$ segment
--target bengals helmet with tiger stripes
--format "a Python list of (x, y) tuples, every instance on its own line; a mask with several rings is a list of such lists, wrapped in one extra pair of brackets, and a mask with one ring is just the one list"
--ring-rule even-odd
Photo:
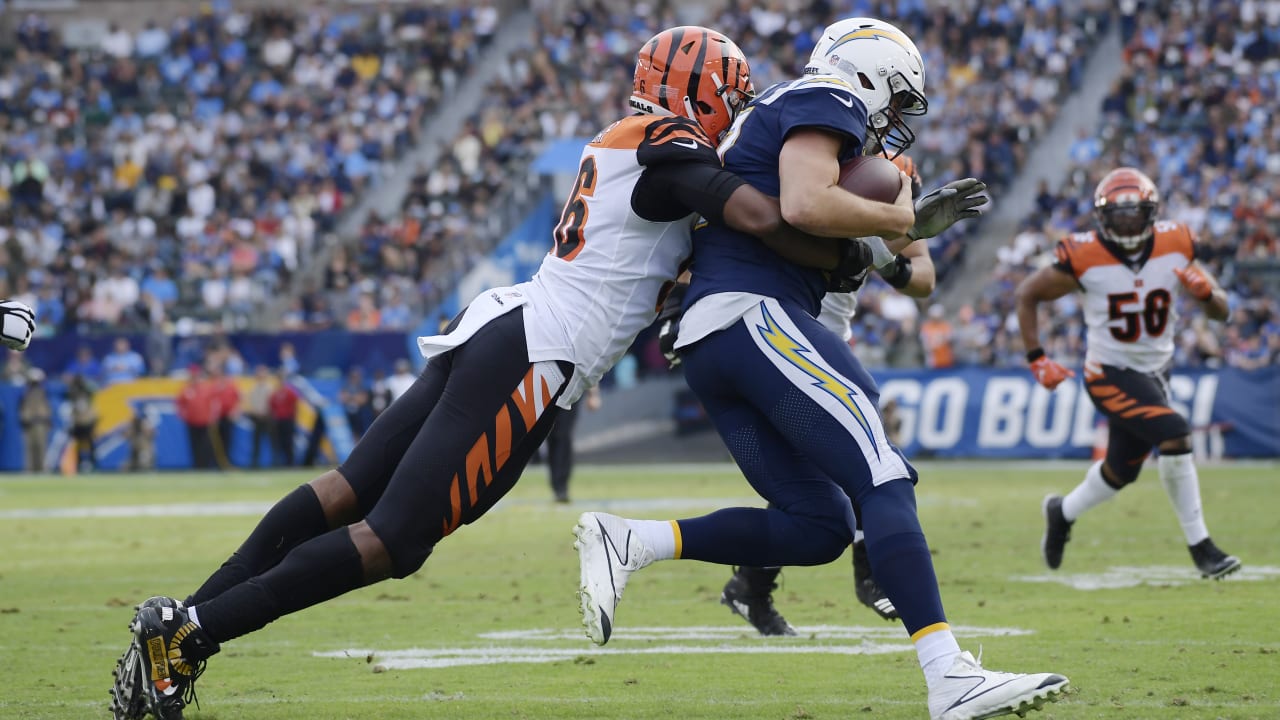
[(714, 141), (718, 142), (731, 125), (738, 112), (749, 103), (754, 93), (748, 62), (741, 50), (723, 34), (701, 26), (679, 26), (660, 32), (643, 45), (637, 56), (630, 106), (641, 113), (684, 116), (697, 122)]
[(1099, 227), (1099, 234), (1103, 240), (1113, 243), (1126, 253), (1135, 253), (1153, 238), (1153, 228), (1160, 201), (1159, 192), (1152, 180), (1139, 170), (1129, 167), (1120, 167), (1109, 172), (1099, 183), (1094, 194), (1094, 215)]

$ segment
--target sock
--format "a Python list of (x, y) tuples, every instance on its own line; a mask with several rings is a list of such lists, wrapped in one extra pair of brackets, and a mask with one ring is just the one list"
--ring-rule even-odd
[(908, 633), (915, 637), (918, 632), (940, 625), (945, 626), (946, 620), (929, 549), (915, 510), (914, 489), (910, 480), (893, 480), (873, 488), (862, 500), (866, 548), (873, 575), (881, 588), (896, 608)]
[(918, 632), (913, 638), (920, 664), (924, 673), (927, 685), (932, 688), (949, 670), (955, 658), (961, 651), (952, 632), (946, 623), (940, 623), (941, 627), (932, 630), (925, 628)]
[(1116, 495), (1118, 490), (1107, 483), (1101, 472), (1103, 461), (1098, 461), (1091, 466), (1087, 472), (1084, 480), (1065, 497), (1062, 504), (1062, 510), (1065, 517), (1068, 521), (1073, 521), (1088, 510), (1110, 499)]
[(679, 559), (681, 545), (678, 524), (674, 521), (662, 521), (625, 519), (626, 523), (642, 543), (651, 549), (654, 553), (656, 560), (664, 560)]
[(275, 566), (297, 545), (329, 530), (323, 508), (310, 485), (302, 485), (277, 502), (263, 517), (239, 549), (212, 574), (199, 589), (183, 602), (188, 606), (206, 602), (218, 596), (223, 592)]
[(1181, 525), (1188, 545), (1195, 545), (1210, 536), (1203, 518), (1197, 471), (1190, 453), (1181, 454), (1161, 454), (1158, 460), (1158, 467), (1160, 479), (1171, 502)]
[(257, 630), (282, 616), (320, 603), (365, 585), (364, 572), (359, 553), (346, 527), (341, 527), (301, 544), (270, 570), (235, 586), (190, 611), (201, 618), (201, 626), (212, 640), (222, 643)]

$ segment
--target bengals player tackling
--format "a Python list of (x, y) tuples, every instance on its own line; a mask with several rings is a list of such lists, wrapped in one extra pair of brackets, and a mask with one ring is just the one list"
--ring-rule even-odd
[(1050, 494), (1043, 503), (1046, 528), (1042, 543), (1043, 558), (1050, 569), (1059, 568), (1073, 523), (1086, 511), (1114, 497), (1117, 492), (1136, 480), (1151, 449), (1159, 450), (1158, 473), (1183, 529), (1192, 559), (1204, 578), (1220, 578), (1240, 568), (1240, 560), (1221, 551), (1211, 539), (1202, 514), (1198, 477), (1192, 458), (1189, 421), (1170, 407), (1168, 384), (1177, 315), (1174, 292), (1189, 292), (1210, 319), (1226, 320), (1229, 313), (1226, 296), (1211, 275), (1195, 261), (1193, 232), (1181, 222), (1156, 220), (1160, 196), (1153, 182), (1137, 169), (1122, 167), (1107, 173), (1093, 194), (1097, 230), (1075, 234), (1058, 243), (1055, 263), (1027, 277), (1016, 290), (1017, 315), (1030, 369), (1039, 383), (1051, 390), (1074, 373), (1050, 359), (1040, 345), (1037, 306), (1080, 289), (1087, 329), (1084, 385), (1095, 406), (1109, 421), (1106, 458), (1090, 467), (1082, 483), (1064, 497)]

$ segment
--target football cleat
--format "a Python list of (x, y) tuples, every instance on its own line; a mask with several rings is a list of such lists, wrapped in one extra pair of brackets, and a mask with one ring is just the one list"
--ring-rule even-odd
[(588, 512), (581, 515), (574, 530), (576, 538), (574, 545), (580, 559), (580, 581), (579, 596), (584, 628), (589, 638), (599, 646), (607, 643), (612, 633), (614, 615), (631, 573), (654, 562), (654, 553), (638, 539), (623, 518), (605, 513)]
[(968, 652), (961, 652), (941, 681), (935, 683), (929, 692), (929, 709), (932, 720), (977, 720), (1012, 714), (1022, 717), (1029, 711), (1040, 709), (1045, 703), (1057, 701), (1068, 686), (1068, 678), (1054, 673), (1019, 674), (987, 670)]
[(1058, 569), (1062, 561), (1065, 545), (1070, 540), (1070, 532), (1073, 522), (1066, 519), (1062, 510), (1063, 497), (1059, 495), (1052, 494), (1045, 497), (1042, 507), (1046, 525), (1042, 541), (1042, 555), (1047, 566), (1051, 569)]
[(780, 569), (776, 568), (761, 568), (739, 567), (723, 588), (720, 602), (755, 627), (762, 636), (793, 636), (797, 634), (794, 628), (778, 613), (773, 604), (772, 591), (778, 587), (775, 581)]
[(872, 575), (871, 568), (864, 541), (860, 541), (853, 544), (853, 563), (855, 595), (860, 602), (873, 610), (882, 618), (890, 621), (900, 619), (893, 602), (885, 594)]
[(218, 652), (219, 646), (196, 624), (190, 620), (187, 612), (180, 602), (166, 598), (153, 598), (142, 605), (131, 626), (142, 657), (144, 670), (143, 686), (149, 711), (159, 720), (181, 720), (185, 706), (196, 701), (195, 682), (204, 671), (207, 658)]
[(140, 720), (147, 712), (147, 701), (142, 684), (144, 671), (142, 657), (135, 642), (130, 642), (129, 646), (118, 660), (113, 671), (113, 685), (110, 691), (111, 698), (110, 709), (113, 720)]
[[(148, 700), (144, 686), (146, 667), (143, 653), (135, 638), (131, 638), (129, 646), (118, 660), (113, 673), (113, 685), (110, 693), (112, 700), (109, 707), (114, 720), (141, 720), (148, 712)], [(148, 607), (182, 607), (182, 602), (166, 597), (153, 597), (134, 607), (136, 613)], [(131, 621), (129, 628), (134, 627)]]
[(1204, 578), (1220, 579), (1241, 568), (1241, 561), (1234, 556), (1228, 555), (1219, 549), (1210, 538), (1206, 538), (1199, 543), (1189, 546), (1189, 551), (1195, 564)]

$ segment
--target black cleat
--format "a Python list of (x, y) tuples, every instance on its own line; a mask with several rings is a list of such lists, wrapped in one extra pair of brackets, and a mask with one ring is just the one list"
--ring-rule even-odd
[(1045, 531), (1042, 541), (1042, 553), (1044, 561), (1049, 568), (1055, 570), (1059, 568), (1062, 562), (1065, 545), (1070, 539), (1070, 532), (1073, 522), (1066, 519), (1062, 510), (1063, 497), (1059, 495), (1047, 495), (1043, 502), (1043, 512), (1046, 524)]
[(871, 568), (866, 549), (865, 540), (853, 543), (853, 563), (855, 594), (860, 602), (873, 610), (882, 618), (890, 621), (899, 619), (899, 615), (893, 603), (884, 593), (872, 575)]
[[(113, 684), (110, 693), (112, 699), (109, 708), (112, 713), (113, 720), (141, 720), (148, 712), (148, 699), (145, 686), (147, 667), (141, 647), (135, 638), (131, 638), (129, 646), (118, 660), (113, 673)], [(136, 616), (137, 612), (149, 607), (181, 607), (181, 602), (165, 597), (153, 597), (134, 607)], [(133, 623), (128, 626), (132, 631)]]
[(1241, 567), (1241, 561), (1234, 556), (1228, 555), (1218, 548), (1210, 538), (1206, 538), (1198, 544), (1189, 546), (1189, 551), (1194, 562), (1204, 578), (1220, 579), (1237, 570)]
[(159, 720), (182, 720), (184, 706), (196, 701), (195, 682), (204, 671), (206, 659), (217, 652), (220, 648), (199, 626), (189, 620), (188, 614), (180, 602), (167, 598), (153, 598), (142, 604), (131, 626), (142, 658), (144, 694), (149, 711)]
[(723, 589), (720, 602), (725, 605), (756, 628), (762, 636), (796, 636), (796, 631), (773, 607), (772, 592), (777, 586), (775, 581), (780, 568), (759, 568), (739, 567)]

